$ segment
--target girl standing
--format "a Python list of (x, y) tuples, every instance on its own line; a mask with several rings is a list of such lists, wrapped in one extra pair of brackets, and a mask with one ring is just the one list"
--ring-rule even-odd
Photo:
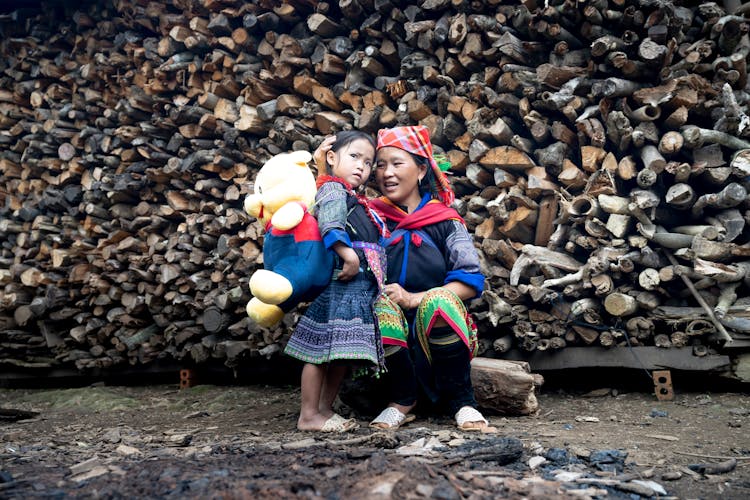
[(286, 347), (285, 353), (305, 362), (301, 380), (301, 408), (297, 429), (330, 432), (345, 432), (357, 427), (356, 421), (344, 418), (333, 412), (332, 406), (350, 361), (373, 365), (377, 371), (383, 364), (382, 343), (376, 327), (372, 306), (385, 272), (385, 252), (378, 242), (382, 233), (375, 214), (370, 209), (364, 196), (359, 196), (354, 192), (366, 182), (370, 175), (375, 155), (375, 142), (369, 135), (358, 131), (345, 131), (327, 140), (326, 165), (327, 172), (318, 176), (318, 191), (316, 197), (317, 218), (325, 246), (335, 252), (338, 257), (332, 281), (319, 297), (315, 299), (299, 322)]

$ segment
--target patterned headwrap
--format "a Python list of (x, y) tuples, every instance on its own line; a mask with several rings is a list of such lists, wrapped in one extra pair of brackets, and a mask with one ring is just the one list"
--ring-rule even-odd
[(441, 202), (447, 206), (451, 205), (455, 199), (455, 195), (441, 165), (446, 169), (451, 166), (446, 158), (440, 158), (440, 165), (434, 156), (428, 129), (424, 126), (404, 126), (380, 130), (378, 134), (377, 149), (385, 147), (395, 147), (427, 159), (433, 173), (433, 182), (431, 186), (431, 192), (438, 197)]

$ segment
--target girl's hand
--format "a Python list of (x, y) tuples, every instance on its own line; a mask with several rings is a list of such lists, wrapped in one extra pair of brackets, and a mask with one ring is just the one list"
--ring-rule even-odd
[(313, 154), (313, 158), (316, 166), (319, 173), (326, 173), (326, 156), (327, 152), (331, 150), (333, 144), (335, 143), (336, 139), (335, 134), (330, 136), (326, 137), (316, 149)]
[(394, 283), (385, 285), (384, 290), (387, 296), (403, 309), (408, 310), (418, 307), (421, 300), (422, 293), (410, 293), (398, 284)]
[(343, 267), (339, 274), (337, 279), (341, 281), (348, 281), (355, 277), (359, 273), (360, 262), (359, 258), (353, 249), (342, 245), (342, 247), (336, 249), (336, 252), (343, 261)]

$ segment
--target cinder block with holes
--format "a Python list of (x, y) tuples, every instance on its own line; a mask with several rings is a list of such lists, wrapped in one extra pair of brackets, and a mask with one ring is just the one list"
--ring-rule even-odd
[(191, 369), (181, 369), (180, 372), (180, 389), (190, 388), (196, 385), (195, 376), (195, 371)]
[(670, 401), (674, 399), (674, 393), (672, 384), (671, 373), (669, 370), (654, 370), (652, 374), (655, 389), (655, 393), (658, 400)]

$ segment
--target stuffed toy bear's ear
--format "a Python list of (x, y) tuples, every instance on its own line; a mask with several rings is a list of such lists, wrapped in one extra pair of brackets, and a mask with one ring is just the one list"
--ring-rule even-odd
[(312, 159), (312, 154), (307, 151), (301, 150), (299, 151), (294, 151), (289, 154), (291, 161), (295, 163), (299, 166), (307, 168), (308, 164)]

